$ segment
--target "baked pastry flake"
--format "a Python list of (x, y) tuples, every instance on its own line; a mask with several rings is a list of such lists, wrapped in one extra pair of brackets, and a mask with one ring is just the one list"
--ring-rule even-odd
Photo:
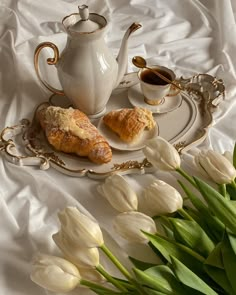
[(121, 140), (125, 142), (130, 143), (134, 142), (140, 137), (142, 133), (145, 129), (150, 130), (154, 128), (156, 124), (155, 120), (153, 119), (152, 112), (144, 108), (136, 107), (132, 109), (126, 108), (119, 110), (115, 110), (108, 113), (103, 117), (103, 123), (107, 126), (113, 131), (118, 134)]
[(70, 108), (66, 109), (54, 106), (49, 106), (42, 109), (38, 110), (36, 115), (44, 131), (48, 141), (56, 150), (68, 153), (74, 153), (80, 156), (87, 156), (93, 163), (102, 164), (111, 161), (112, 157), (112, 151), (107, 141), (99, 132), (96, 127), (92, 124), (87, 116), (82, 112), (77, 109)]

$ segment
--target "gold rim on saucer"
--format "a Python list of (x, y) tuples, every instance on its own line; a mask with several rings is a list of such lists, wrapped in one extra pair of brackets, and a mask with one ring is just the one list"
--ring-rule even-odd
[(164, 103), (165, 102), (165, 98), (159, 99), (149, 99), (145, 97), (144, 96), (144, 100), (147, 104), (152, 105), (160, 105)]

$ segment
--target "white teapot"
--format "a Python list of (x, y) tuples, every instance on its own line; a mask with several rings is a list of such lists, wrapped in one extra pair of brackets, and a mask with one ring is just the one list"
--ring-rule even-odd
[[(66, 46), (60, 56), (57, 46), (50, 42), (44, 42), (38, 45), (35, 51), (34, 60), (35, 69), (38, 77), (47, 89), (54, 93), (67, 96), (71, 101), (74, 107), (79, 109), (91, 117), (100, 117), (104, 112), (112, 90), (118, 86), (124, 75), (127, 67), (127, 42), (130, 34), (140, 28), (140, 24), (134, 23), (129, 27), (124, 36), (122, 41), (120, 50), (117, 58), (115, 59), (105, 43), (104, 39), (104, 35), (107, 25), (107, 21), (103, 16), (93, 13), (89, 13), (88, 6), (84, 5), (79, 6), (79, 13), (74, 13), (64, 18), (62, 22), (68, 35)], [(62, 86), (63, 90), (59, 90), (49, 85), (46, 81), (41, 78), (39, 67), (39, 57), (40, 51), (45, 47), (49, 47), (53, 49), (55, 57), (47, 59), (47, 64), (57, 66), (59, 80)]]

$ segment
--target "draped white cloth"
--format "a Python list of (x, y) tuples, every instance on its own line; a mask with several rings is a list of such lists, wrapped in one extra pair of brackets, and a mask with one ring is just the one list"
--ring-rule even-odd
[[(198, 73), (208, 73), (224, 80), (226, 88), (226, 99), (220, 105), (214, 116), (214, 123), (210, 130), (206, 141), (201, 144), (201, 148), (212, 148), (220, 152), (233, 149), (236, 136), (235, 120), (236, 108), (236, 28), (235, 20), (236, 2), (232, 0), (110, 0), (90, 0), (86, 1), (64, 0), (36, 1), (30, 0), (1, 0), (0, 8), (0, 129), (17, 124), (21, 118), (31, 118), (36, 105), (48, 99), (50, 94), (37, 79), (33, 64), (34, 50), (40, 42), (51, 41), (58, 45), (60, 50), (65, 46), (66, 36), (61, 23), (63, 17), (77, 11), (78, 4), (88, 4), (91, 11), (104, 15), (109, 20), (109, 29), (106, 39), (109, 47), (117, 54), (123, 34), (132, 22), (141, 22), (143, 27), (130, 37), (129, 44), (129, 71), (135, 71), (130, 59), (135, 55), (142, 55), (148, 59), (149, 64), (160, 64), (172, 68), (178, 76), (188, 77)], [(36, 295), (49, 294), (30, 280), (31, 259), (34, 253), (38, 251), (50, 254), (59, 254), (50, 236), (58, 230), (57, 212), (67, 206), (75, 206), (96, 218), (104, 230), (108, 232), (108, 243), (112, 243), (112, 237), (123, 247), (135, 254), (137, 258), (142, 258), (140, 246), (136, 246), (136, 253), (112, 231), (111, 219), (118, 213), (95, 191), (99, 181), (86, 178), (76, 178), (65, 175), (53, 169), (42, 171), (34, 167), (20, 167), (10, 163), (0, 153), (0, 210), (1, 214), (0, 253), (0, 293), (6, 295)], [(174, 178), (159, 172), (155, 174), (125, 176), (138, 193), (156, 177), (175, 183)], [(50, 68), (45, 75), (56, 86), (55, 72)], [(73, 294), (93, 294), (85, 289), (78, 290)], [(105, 262), (109, 270), (109, 262)]]

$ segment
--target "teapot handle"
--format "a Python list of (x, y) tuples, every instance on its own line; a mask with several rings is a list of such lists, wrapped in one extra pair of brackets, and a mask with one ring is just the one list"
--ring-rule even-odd
[(54, 52), (54, 57), (52, 58), (47, 58), (47, 64), (50, 65), (56, 65), (57, 61), (58, 63), (59, 55), (59, 51), (57, 47), (54, 43), (50, 42), (42, 42), (44, 43), (40, 43), (35, 50), (34, 57), (34, 65), (36, 73), (39, 79), (44, 86), (49, 90), (55, 94), (61, 95), (65, 95), (64, 91), (63, 90), (59, 90), (49, 85), (41, 76), (39, 66), (39, 55), (42, 49), (46, 47), (50, 47)]

